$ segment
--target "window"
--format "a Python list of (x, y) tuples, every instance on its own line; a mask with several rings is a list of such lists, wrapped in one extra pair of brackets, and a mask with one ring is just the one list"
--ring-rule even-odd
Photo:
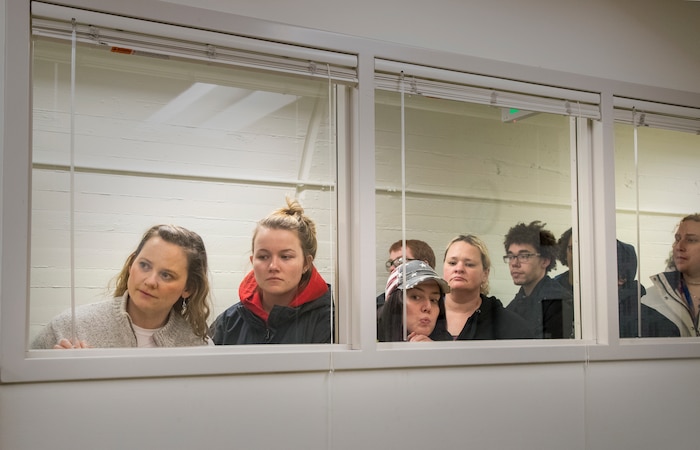
[[(677, 323), (670, 323), (663, 314), (669, 314), (664, 302), (659, 303), (656, 292), (661, 283), (659, 279), (652, 281), (652, 276), (675, 269), (671, 249), (678, 224), (685, 216), (697, 213), (700, 197), (696, 170), (700, 156), (700, 110), (616, 97), (615, 153), (618, 250), (620, 337), (671, 337), (679, 333), (683, 336), (695, 335), (694, 330), (686, 328), (678, 316), (670, 315)], [(681, 296), (676, 300), (686, 300)], [(684, 304), (676, 304), (682, 309)]]
[[(409, 240), (406, 251), (411, 255), (410, 239), (422, 241), (432, 247), (436, 257), (436, 271), (442, 275), (446, 245), (458, 235), (476, 235), (487, 247), (491, 263), (488, 280), (482, 283), (482, 293), (497, 298), (507, 306), (518, 292), (547, 277), (556, 278), (567, 285), (559, 295), (542, 293), (542, 301), (570, 301), (574, 290), (577, 306), (580, 298), (578, 269), (573, 262), (579, 251), (572, 248), (568, 261), (556, 244), (563, 234), (574, 235), (562, 244), (562, 249), (577, 241), (578, 220), (577, 201), (577, 122), (600, 118), (596, 94), (551, 89), (504, 80), (387, 61), (378, 61), (376, 104), (376, 150), (377, 292), (382, 293), (387, 279), (385, 264), (388, 249), (395, 241)], [(511, 276), (508, 264), (504, 264), (503, 256), (511, 251), (504, 246), (505, 235), (519, 222), (529, 229), (532, 221), (540, 221), (553, 239), (546, 268), (536, 268), (546, 258), (530, 246), (532, 260), (514, 264), (516, 273), (532, 267), (533, 272)], [(562, 330), (547, 332), (546, 318), (535, 337), (581, 337), (580, 325), (562, 335)], [(581, 309), (573, 305), (571, 319), (580, 324)], [(537, 297), (547, 281), (541, 281), (537, 291), (527, 292)], [(549, 306), (542, 305), (541, 322)]]
[[(238, 299), (238, 286), (250, 268), (250, 243), (255, 222), (285, 205), (285, 196), (297, 198), (317, 226), (319, 250), (314, 263), (323, 278), (337, 290), (337, 137), (334, 114), (338, 81), (354, 83), (353, 68), (262, 54), (210, 44), (215, 37), (225, 44), (226, 36), (201, 33), (201, 42), (154, 36), (96, 25), (94, 21), (82, 23), (41, 18), (48, 6), (37, 5), (33, 31), (34, 140), (32, 155), (32, 238), (30, 339), (50, 318), (73, 306), (109, 298), (106, 288), (146, 229), (156, 223), (174, 223), (198, 232), (206, 243), (211, 269), (214, 305), (211, 321)], [(150, 25), (135, 21), (130, 29)], [(64, 17), (78, 12), (58, 10)], [(107, 23), (111, 18), (97, 15)]]
[[(112, 16), (36, 3), (32, 3), (32, 117), (30, 247), (26, 317), (27, 327), (3, 327), (3, 334), (24, 328), (27, 346), (47, 321), (62, 311), (109, 297), (122, 264), (147, 228), (158, 223), (175, 223), (201, 234), (208, 252), (213, 308), (209, 321), (238, 300), (238, 283), (250, 269), (251, 239), (256, 222), (285, 204), (285, 196), (296, 197), (317, 226), (318, 248), (314, 264), (330, 287), (336, 305), (332, 332), (335, 343), (347, 343), (347, 309), (338, 302), (346, 282), (338, 274), (339, 234), (344, 232), (337, 219), (344, 216), (346, 176), (337, 169), (347, 147), (345, 104), (357, 81), (356, 56)], [(101, 355), (115, 355), (108, 350), (93, 349), (80, 356), (67, 375), (43, 369), (50, 359), (65, 359), (59, 351), (32, 351), (26, 355), (12, 349), (24, 378), (75, 377), (82, 369), (98, 367)], [(281, 365), (328, 366), (326, 351), (309, 349), (307, 357), (280, 356)], [(185, 349), (154, 349), (150, 354), (163, 362), (189, 352)], [(207, 359), (218, 350), (201, 350), (197, 357)], [(121, 350), (116, 354), (129, 360), (131, 350)], [(245, 367), (247, 355), (236, 361)], [(22, 277), (15, 288), (21, 292)]]

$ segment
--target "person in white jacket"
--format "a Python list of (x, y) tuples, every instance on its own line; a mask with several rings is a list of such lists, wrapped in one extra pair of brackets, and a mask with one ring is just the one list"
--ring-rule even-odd
[(650, 277), (653, 285), (642, 299), (643, 303), (655, 309), (663, 314), (677, 325), (680, 331), (681, 337), (700, 336), (700, 331), (698, 327), (698, 320), (700, 309), (700, 214), (696, 213), (684, 217), (678, 225), (672, 248), (673, 262), (675, 270), (660, 273)]

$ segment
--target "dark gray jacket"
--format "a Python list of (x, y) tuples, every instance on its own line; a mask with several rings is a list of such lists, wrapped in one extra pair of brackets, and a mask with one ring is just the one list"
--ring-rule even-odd
[(574, 318), (572, 293), (565, 289), (560, 283), (545, 275), (537, 284), (530, 295), (526, 296), (522, 287), (511, 302), (507, 305), (506, 309), (519, 315), (528, 323), (534, 337), (539, 339), (568, 338), (574, 337), (574, 329), (573, 324)]

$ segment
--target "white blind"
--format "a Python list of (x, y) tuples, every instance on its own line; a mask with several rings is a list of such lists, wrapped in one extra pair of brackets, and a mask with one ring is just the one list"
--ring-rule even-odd
[(37, 2), (32, 2), (32, 31), (34, 35), (63, 39), (71, 39), (72, 25), (75, 19), (77, 41), (107, 47), (115, 51), (152, 54), (208, 61), (264, 70), (328, 79), (345, 84), (357, 84), (357, 59), (355, 55), (261, 40), (240, 36), (116, 16)]
[(700, 134), (700, 109), (652, 102), (615, 96), (613, 100), (615, 121), (642, 127), (649, 127)]
[(378, 90), (399, 91), (402, 85), (405, 92), (413, 94), (495, 106), (499, 107), (583, 117), (597, 120), (601, 118), (599, 94), (492, 77), (393, 61), (379, 59), (375, 60), (375, 85)]

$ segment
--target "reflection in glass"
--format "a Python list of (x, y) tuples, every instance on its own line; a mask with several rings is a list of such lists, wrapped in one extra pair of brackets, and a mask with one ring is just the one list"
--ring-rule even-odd
[(330, 92), (328, 80), (315, 80), (174, 58), (109, 52), (109, 48), (78, 44), (75, 62), (75, 97), (71, 97), (71, 43), (38, 37), (33, 40), (33, 117), (30, 342), (51, 318), (72, 306), (96, 302), (112, 291), (113, 277), (120, 270), (125, 252), (153, 223), (172, 223), (200, 233), (206, 245), (210, 262), (213, 308), (210, 320), (239, 300), (238, 287), (250, 268), (251, 239), (257, 221), (292, 197), (298, 199), (317, 226), (318, 250), (314, 265), (326, 280), (335, 280), (336, 230), (336, 140), (333, 117), (329, 117)]

